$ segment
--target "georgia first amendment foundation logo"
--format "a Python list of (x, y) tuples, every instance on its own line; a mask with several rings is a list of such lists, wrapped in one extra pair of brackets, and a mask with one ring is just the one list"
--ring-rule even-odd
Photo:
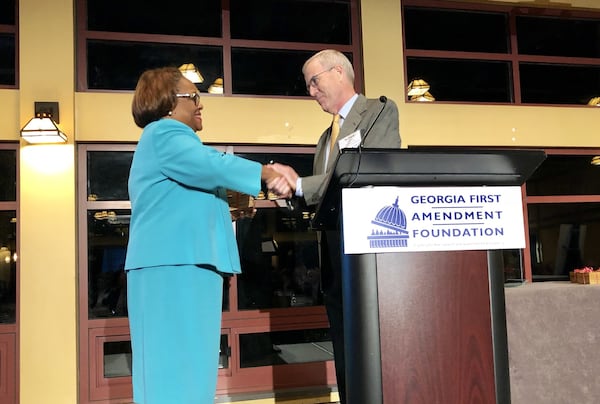
[(375, 226), (372, 230), (371, 235), (367, 237), (370, 243), (370, 248), (383, 248), (406, 247), (409, 235), (406, 229), (407, 225), (407, 220), (405, 215), (398, 205), (398, 197), (396, 197), (394, 204), (390, 206), (385, 206), (379, 210), (376, 216), (371, 222)]

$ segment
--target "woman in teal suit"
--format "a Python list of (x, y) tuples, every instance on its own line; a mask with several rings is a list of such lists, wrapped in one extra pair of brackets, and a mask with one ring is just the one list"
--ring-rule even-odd
[(262, 179), (277, 194), (289, 196), (289, 186), (277, 173), (267, 166), (229, 154), (222, 153), (211, 147), (204, 145), (195, 132), (202, 129), (202, 106), (197, 88), (175, 68), (160, 68), (144, 72), (139, 79), (133, 98), (132, 111), (135, 123), (144, 129), (134, 154), (129, 179), (129, 193), (132, 211), (126, 263), (128, 286), (128, 307), (133, 359), (133, 397), (136, 404), (202, 404), (214, 402), (216, 386), (220, 335), (223, 277), (241, 272), (239, 257), (226, 195), (228, 189), (251, 195), (259, 194)]

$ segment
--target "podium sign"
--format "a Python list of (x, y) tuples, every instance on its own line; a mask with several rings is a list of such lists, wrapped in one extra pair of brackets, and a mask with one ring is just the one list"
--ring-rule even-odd
[(342, 189), (342, 199), (344, 250), (345, 254), (436, 251), (520, 249), (525, 247), (524, 227), (521, 190), (519, 186), (428, 187), (383, 187), (349, 188)]

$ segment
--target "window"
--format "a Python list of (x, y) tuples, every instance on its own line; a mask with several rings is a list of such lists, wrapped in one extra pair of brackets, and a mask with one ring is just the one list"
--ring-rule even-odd
[[(302, 206), (289, 207), (285, 201), (273, 200), (265, 189), (254, 202), (256, 213), (236, 220), (235, 227), (243, 274), (228, 278), (224, 283), (222, 329), (217, 394), (296, 387), (321, 387), (333, 383), (326, 375), (334, 375), (328, 324), (320, 291), (320, 271), (316, 233), (309, 229), (310, 211)], [(79, 259), (80, 327), (80, 387), (82, 404), (131, 397), (131, 351), (127, 315), (127, 292), (124, 266), (131, 210), (127, 189), (127, 181), (135, 145), (80, 144), (79, 149), (79, 213), (80, 255)], [(232, 146), (227, 149), (240, 156), (264, 163), (272, 160), (291, 165), (302, 175), (312, 172), (313, 147)], [(298, 370), (312, 376), (297, 379)], [(227, 150), (222, 146), (214, 146), (221, 151)], [(273, 373), (278, 377), (266, 377)]]
[[(316, 51), (334, 46), (349, 55), (354, 62), (360, 65), (360, 44), (357, 0), (267, 0), (256, 2), (241, 0), (209, 0), (186, 5), (184, 12), (141, 0), (130, 1), (126, 10), (117, 1), (77, 0), (77, 62), (78, 90), (133, 90), (140, 74), (146, 69), (164, 66), (178, 66), (185, 63), (193, 63), (202, 73), (205, 81), (198, 86), (204, 93), (217, 78), (224, 81), (224, 95), (243, 94), (273, 96), (306, 96), (301, 69), (305, 60)], [(306, 15), (318, 15), (319, 18), (307, 20)], [(357, 76), (357, 85), (361, 87), (361, 78)], [(114, 18), (115, 11), (119, 13), (119, 19)]]
[[(0, 178), (0, 324), (15, 324), (16, 320), (17, 282), (17, 263), (18, 259), (17, 242), (17, 155), (16, 148), (8, 148), (0, 144), (0, 170), (3, 174)], [(0, 326), (0, 333), (3, 331)]]
[(407, 83), (416, 79), (424, 79), (430, 86), (430, 92), (437, 101), (457, 102), (574, 105), (585, 105), (593, 98), (599, 96), (600, 82), (600, 14), (564, 10), (473, 4), (452, 5), (442, 1), (433, 1), (424, 6), (418, 0), (402, 0)]
[(17, 319), (18, 307), (18, 274), (19, 256), (17, 227), (18, 219), (18, 144), (0, 143), (0, 186), (0, 370), (0, 402), (10, 404), (17, 403), (17, 351), (18, 329)]
[(0, 2), (0, 88), (16, 88), (17, 84), (17, 35), (18, 31), (16, 13), (16, 0), (7, 0)]
[(600, 242), (600, 166), (590, 164), (593, 157), (600, 154), (600, 150), (549, 150), (547, 158), (526, 183), (528, 224), (529, 228), (529, 242), (531, 273), (533, 281), (554, 280), (569, 280), (569, 271), (585, 266), (600, 267), (600, 251), (597, 247)]

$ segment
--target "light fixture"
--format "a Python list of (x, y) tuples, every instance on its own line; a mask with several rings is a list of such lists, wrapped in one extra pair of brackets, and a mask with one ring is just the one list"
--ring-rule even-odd
[(593, 106), (595, 106), (600, 107), (600, 96), (596, 97), (594, 97), (589, 100), (588, 105)]
[(224, 89), (223, 86), (223, 80), (222, 78), (218, 78), (209, 86), (208, 91), (208, 93), (215, 94), (223, 94)]
[(600, 166), (600, 155), (592, 157), (590, 164), (598, 166)]
[(35, 116), (21, 129), (20, 133), (22, 138), (29, 143), (35, 144), (46, 143), (63, 143), (67, 141), (67, 137), (65, 133), (61, 131), (57, 124), (59, 121), (58, 102), (35, 102), (34, 105)]
[(410, 97), (410, 101), (415, 102), (431, 102), (435, 101), (435, 97), (430, 93), (427, 90), (426, 92), (420, 95), (414, 95)]
[(185, 63), (187, 64), (182, 64), (179, 68), (185, 78), (189, 79), (192, 83), (201, 83), (205, 80), (201, 74), (194, 64), (190, 63)]
[(424, 94), (429, 91), (430, 87), (430, 86), (425, 80), (421, 79), (413, 79), (409, 84), (407, 88), (407, 94), (409, 97), (425, 95)]

